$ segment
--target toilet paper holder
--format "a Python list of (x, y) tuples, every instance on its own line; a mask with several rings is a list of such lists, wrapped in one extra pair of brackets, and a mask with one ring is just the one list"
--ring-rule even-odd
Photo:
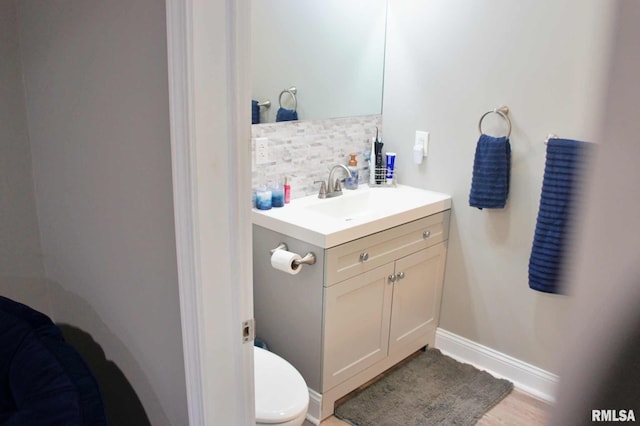
[[(294, 265), (298, 266), (301, 264), (312, 265), (316, 263), (316, 255), (312, 252), (308, 252), (299, 260), (294, 261)], [(288, 247), (286, 243), (280, 242), (276, 248), (270, 250), (271, 256), (277, 250), (288, 250)]]

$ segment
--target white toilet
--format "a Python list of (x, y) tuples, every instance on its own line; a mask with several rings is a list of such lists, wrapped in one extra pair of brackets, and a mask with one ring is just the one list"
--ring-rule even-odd
[(309, 402), (309, 395), (307, 386), (301, 374), (287, 361), (275, 354), (259, 347), (254, 347), (255, 402), (256, 414), (256, 426), (300, 426), (305, 420)]

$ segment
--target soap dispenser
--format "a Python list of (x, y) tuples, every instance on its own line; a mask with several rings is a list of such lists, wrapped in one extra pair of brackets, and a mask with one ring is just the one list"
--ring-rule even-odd
[(348, 163), (348, 168), (351, 173), (351, 177), (346, 179), (346, 183), (345, 188), (354, 190), (357, 189), (359, 182), (359, 175), (357, 166), (356, 153), (350, 153), (350, 159)]

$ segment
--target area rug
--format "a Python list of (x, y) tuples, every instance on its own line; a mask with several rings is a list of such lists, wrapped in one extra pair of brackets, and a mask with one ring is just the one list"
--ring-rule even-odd
[(513, 384), (507, 380), (495, 378), (486, 372), (481, 371), (470, 365), (461, 363), (443, 354), (438, 349), (429, 349), (394, 370), (378, 381), (358, 392), (335, 409), (335, 416), (356, 426), (404, 426), (449, 425), (473, 425), (491, 408), (511, 392)]

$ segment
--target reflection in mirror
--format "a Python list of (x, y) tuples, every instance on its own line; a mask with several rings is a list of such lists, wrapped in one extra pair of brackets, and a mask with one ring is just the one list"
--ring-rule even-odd
[(321, 119), (376, 114), (381, 114), (386, 16), (386, 0), (335, 0), (313, 1), (287, 0), (253, 0), (251, 4), (252, 14), (252, 94), (254, 101), (262, 103), (270, 100), (270, 107), (253, 105), (260, 122), (275, 122), (279, 108), (293, 110), (295, 100), (287, 93), (281, 96), (282, 91), (293, 87), (297, 89), (295, 96), (297, 102), (296, 115), (301, 120)]

